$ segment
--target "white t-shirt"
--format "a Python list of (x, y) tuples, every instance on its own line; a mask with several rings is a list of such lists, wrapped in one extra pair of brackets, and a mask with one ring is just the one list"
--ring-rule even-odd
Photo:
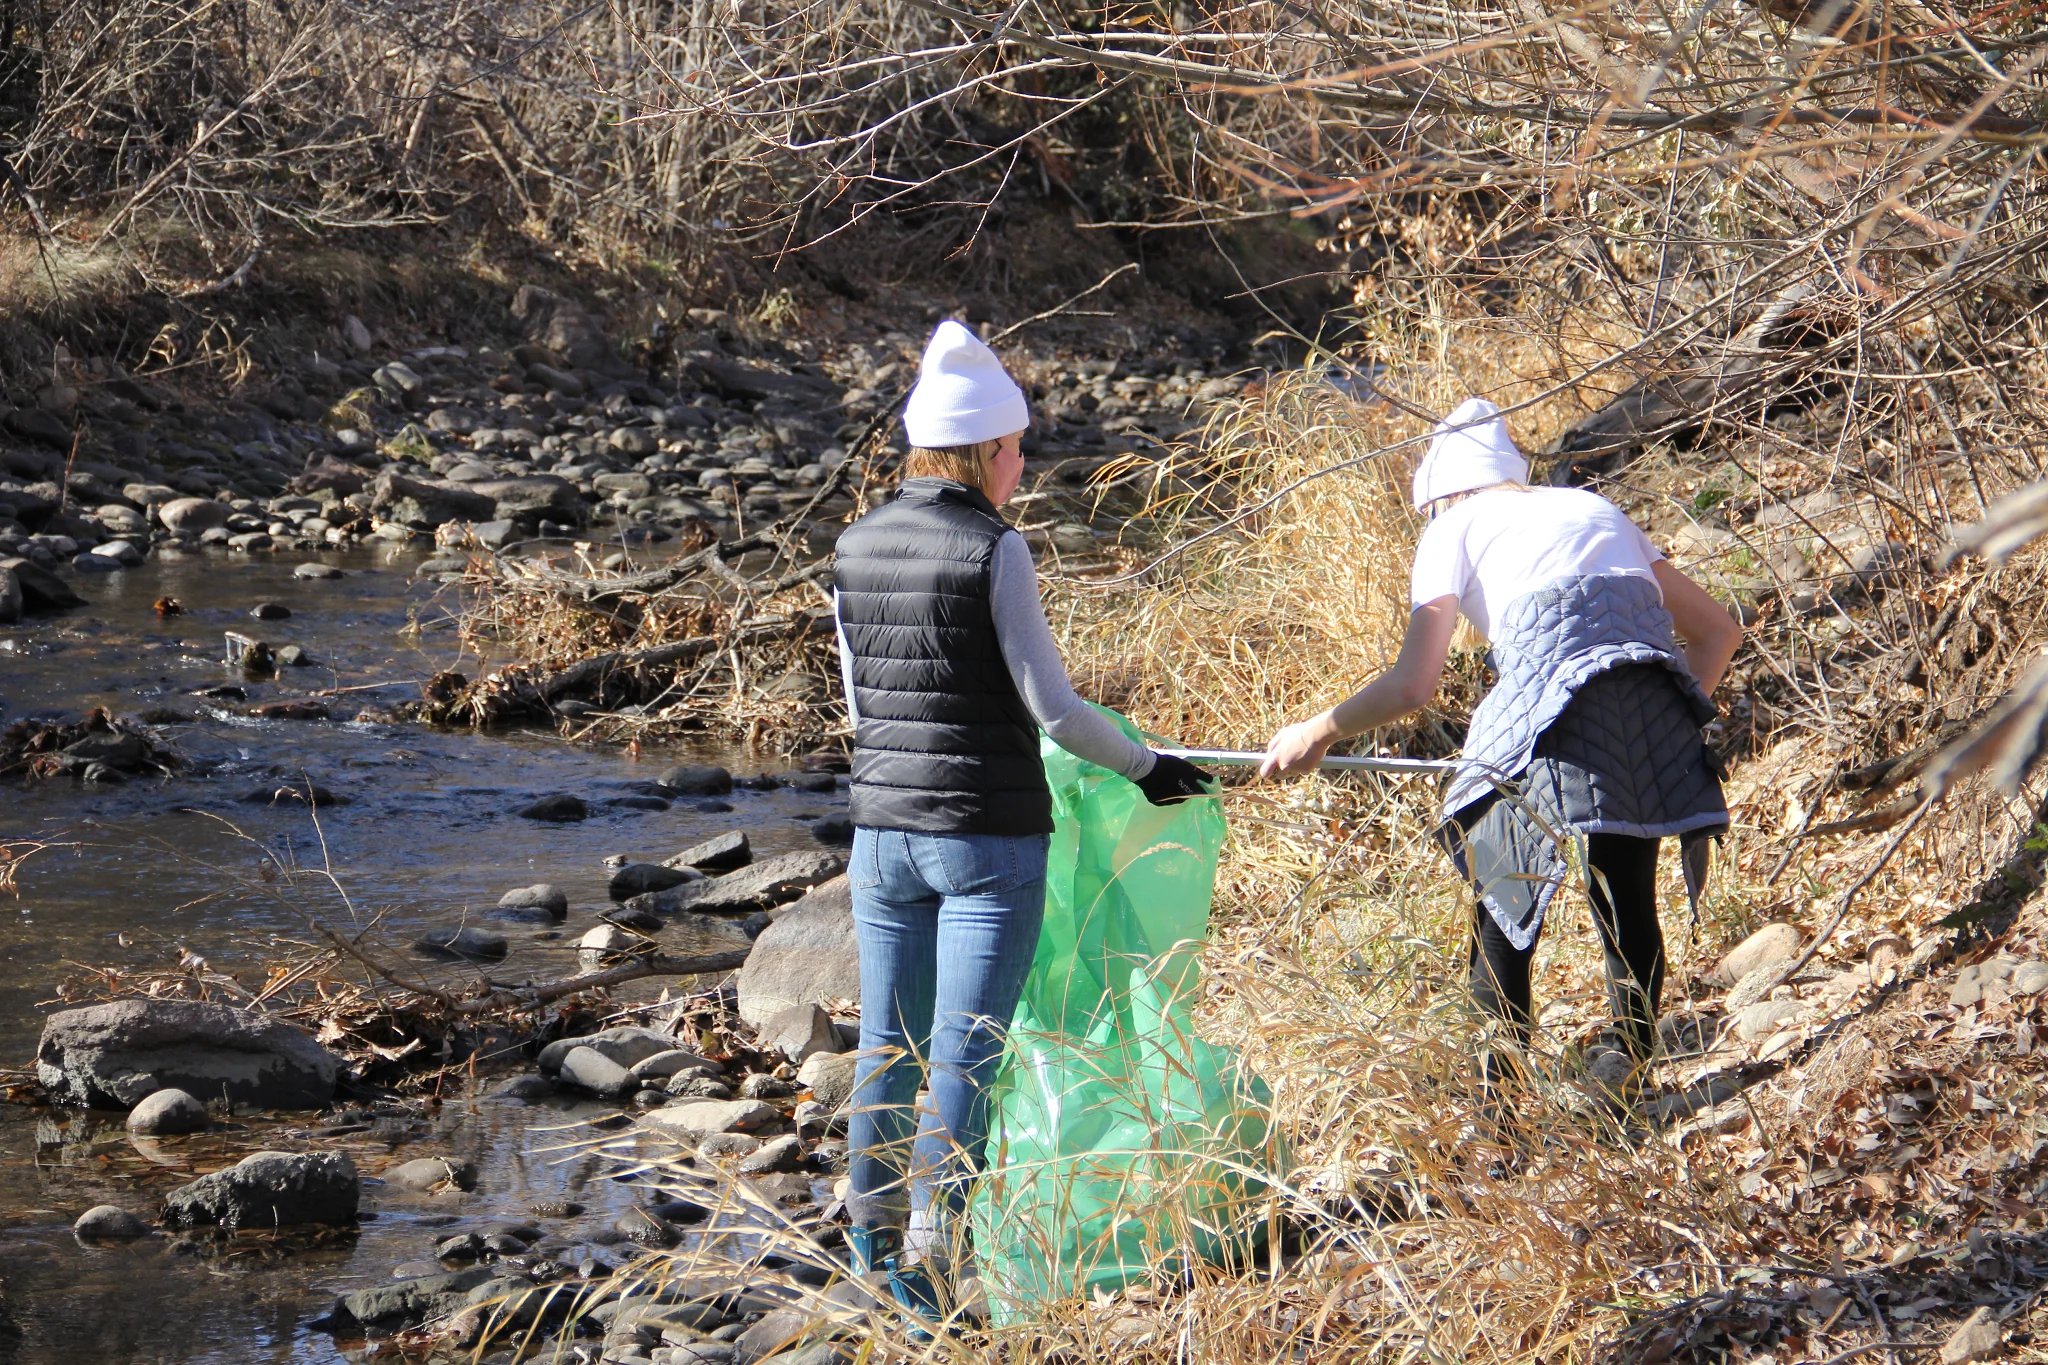
[(1631, 520), (1603, 497), (1580, 488), (1495, 489), (1471, 496), (1437, 516), (1425, 530), (1417, 549), (1411, 580), (1411, 609), (1448, 595), (1457, 597), (1460, 611), (1481, 634), (1491, 638), (1492, 624), (1514, 599), (1567, 578), (1602, 575), (1640, 576), (1654, 581), (1653, 563), (1665, 558)]

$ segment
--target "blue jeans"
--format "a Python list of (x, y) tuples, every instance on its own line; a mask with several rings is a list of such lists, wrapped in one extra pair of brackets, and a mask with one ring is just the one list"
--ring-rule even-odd
[[(989, 1123), (989, 1089), (1000, 1064), (1006, 1034), (1033, 959), (1043, 914), (1049, 836), (938, 834), (856, 828), (849, 873), (862, 985), (861, 1054), (857, 1062), (849, 1128), (853, 1219), (860, 1227), (901, 1227), (907, 1217), (913, 1185), (940, 1198), (949, 1213), (963, 1209), (967, 1185), (979, 1171)], [(921, 1125), (912, 1103), (926, 1078), (935, 1120)]]

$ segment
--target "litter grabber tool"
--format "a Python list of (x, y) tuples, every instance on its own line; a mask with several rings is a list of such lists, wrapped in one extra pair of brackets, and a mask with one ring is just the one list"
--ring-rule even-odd
[[(1456, 761), (1358, 756), (1327, 756), (1316, 765), (1321, 769), (1345, 772), (1376, 772), (1418, 774), (1434, 774), (1452, 772), (1457, 766)], [(1198, 764), (1256, 765), (1266, 760), (1265, 752), (1191, 748), (1187, 749), (1162, 749), (1158, 751)]]

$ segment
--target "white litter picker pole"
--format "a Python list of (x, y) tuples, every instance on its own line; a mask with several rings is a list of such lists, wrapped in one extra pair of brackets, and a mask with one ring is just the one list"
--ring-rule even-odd
[[(1428, 775), (1452, 772), (1457, 766), (1456, 761), (1352, 756), (1329, 756), (1319, 762), (1319, 769), (1343, 772), (1380, 772), (1397, 774)], [(1159, 751), (1197, 764), (1258, 765), (1267, 757), (1263, 752), (1214, 749), (1163, 749)]]

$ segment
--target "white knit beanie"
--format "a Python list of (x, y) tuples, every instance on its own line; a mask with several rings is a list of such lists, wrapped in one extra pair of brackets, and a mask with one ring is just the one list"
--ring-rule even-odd
[(943, 448), (976, 444), (1020, 432), (1029, 427), (1029, 412), (1024, 394), (1007, 373), (994, 352), (959, 321), (946, 320), (936, 327), (922, 359), (920, 376), (906, 404), (903, 419), (910, 445), (925, 448)]
[(1435, 428), (1427, 454), (1415, 472), (1412, 489), (1413, 505), (1420, 510), (1437, 499), (1507, 481), (1527, 482), (1530, 465), (1518, 450), (1496, 405), (1477, 397), (1465, 400)]

